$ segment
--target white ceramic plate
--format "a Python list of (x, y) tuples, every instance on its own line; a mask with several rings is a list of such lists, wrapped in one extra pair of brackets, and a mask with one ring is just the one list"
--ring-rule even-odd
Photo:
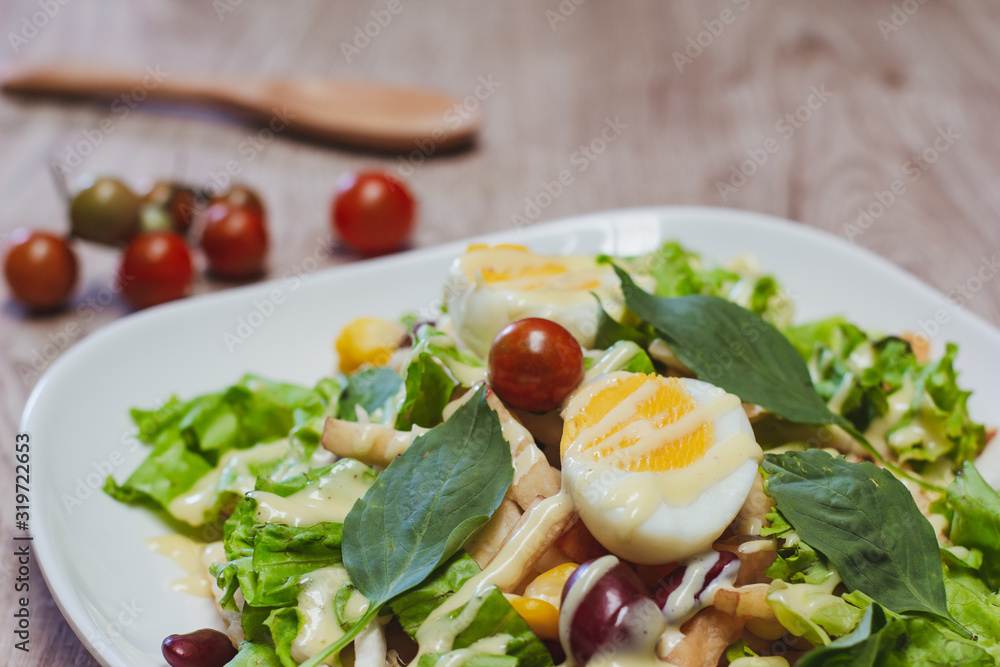
[[(435, 306), (450, 262), (467, 244), (463, 242), (203, 296), (129, 316), (79, 343), (50, 368), (33, 392), (23, 416), (22, 429), (31, 435), (35, 487), (32, 522), (35, 550), (53, 596), (76, 633), (103, 664), (124, 667), (163, 665), (158, 646), (167, 634), (221, 626), (211, 601), (171, 591), (167, 582), (183, 575), (170, 560), (147, 551), (144, 540), (169, 532), (150, 512), (114, 502), (99, 489), (107, 473), (125, 478), (145, 456), (144, 448), (135, 444), (127, 411), (134, 406), (153, 406), (173, 392), (185, 397), (227, 386), (247, 371), (283, 380), (312, 383), (335, 368), (331, 341), (343, 324), (362, 313), (394, 317), (404, 312)], [(1000, 402), (1000, 332), (885, 260), (836, 238), (790, 222), (749, 212), (703, 208), (651, 208), (607, 212), (486, 237), (483, 241), (523, 243), (540, 252), (633, 255), (653, 249), (664, 240), (676, 238), (713, 260), (724, 261), (749, 251), (792, 292), (799, 320), (841, 313), (864, 326), (892, 332), (927, 329), (938, 354), (949, 339), (960, 343), (961, 384), (975, 390), (970, 409), (978, 420), (997, 423), (995, 408)], [(1000, 464), (995, 447), (981, 466), (995, 484), (1000, 478)], [(934, 317), (948, 320), (932, 332)]]

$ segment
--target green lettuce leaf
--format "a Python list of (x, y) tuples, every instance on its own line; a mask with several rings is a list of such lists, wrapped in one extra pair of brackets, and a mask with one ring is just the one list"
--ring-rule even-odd
[(780, 580), (773, 580), (767, 595), (767, 601), (781, 624), (793, 634), (804, 638), (814, 645), (828, 644), (833, 637), (847, 634), (857, 625), (863, 614), (863, 610), (830, 591), (830, 587), (803, 583), (789, 584)]
[(944, 580), (950, 614), (964, 627), (972, 631), (978, 644), (990, 653), (1000, 664), (1000, 595), (987, 587), (974, 570), (956, 564), (946, 569)]
[(408, 635), (415, 639), (417, 630), (430, 614), (434, 610), (460, 589), (463, 584), (481, 571), (475, 561), (467, 554), (460, 552), (435, 570), (423, 584), (396, 598), (390, 602), (390, 608)]
[[(545, 646), (498, 589), (493, 588), (481, 596), (475, 597), (467, 604), (479, 604), (478, 610), (468, 625), (457, 630), (451, 647), (452, 651), (472, 648), (474, 658), (481, 658), (475, 662), (484, 665), (506, 665), (510, 667), (548, 667), (553, 665), (552, 658)], [(478, 641), (505, 634), (510, 637), (504, 648), (505, 660), (498, 660), (497, 654), (484, 650), (478, 654), (474, 653)], [(433, 667), (440, 660), (448, 657), (450, 652), (440, 654), (427, 654), (422, 656), (417, 667)], [(465, 605), (445, 616), (452, 622), (457, 621), (465, 609)]]
[(890, 616), (876, 603), (866, 609), (864, 616), (853, 632), (825, 646), (810, 651), (797, 662), (798, 667), (940, 667), (956, 665), (971, 667), (986, 667), (996, 664), (993, 657), (980, 646), (956, 635), (933, 621), (923, 618)]
[[(175, 517), (197, 525), (213, 518), (226, 500), (249, 489), (257, 475), (272, 473), (289, 453), (302, 460), (308, 457), (319, 441), (318, 424), (332, 409), (340, 385), (328, 379), (311, 388), (267, 380), (248, 374), (226, 391), (200, 396), (184, 402), (174, 397), (158, 410), (132, 410), (132, 416), (137, 426), (139, 439), (153, 445), (153, 450), (132, 474), (120, 485), (109, 475), (104, 490), (117, 500), (125, 502), (144, 502), (169, 511), (170, 502), (191, 489), (209, 474), (216, 473), (213, 503), (205, 518)], [(261, 443), (271, 442), (291, 436), (298, 449), (255, 462), (245, 470), (226, 467), (226, 457), (233, 458), (231, 452), (244, 450)]]
[(377, 367), (363, 370), (350, 376), (343, 376), (344, 389), (339, 399), (338, 410), (339, 418), (350, 421), (357, 421), (358, 417), (357, 408), (361, 408), (369, 415), (373, 415), (378, 410), (385, 410), (388, 402), (398, 394), (403, 388), (403, 379), (391, 369), (383, 367)]
[(240, 644), (239, 652), (235, 658), (227, 663), (225, 667), (282, 667), (282, 664), (277, 654), (273, 645), (246, 641)]
[(424, 352), (416, 355), (407, 366), (404, 373), (405, 383), (405, 392), (403, 401), (397, 413), (394, 428), (403, 431), (409, 431), (414, 425), (426, 428), (435, 426), (443, 421), (443, 410), (450, 400), (452, 393), (458, 382), (440, 361), (429, 353)]
[(799, 538), (792, 527), (775, 507), (766, 516), (770, 525), (761, 529), (761, 536), (772, 537), (781, 540), (781, 546), (777, 551), (775, 560), (768, 568), (765, 573), (768, 577), (790, 583), (803, 583), (817, 585), (827, 581), (834, 571), (822, 555)]
[(983, 558), (980, 574), (993, 591), (1000, 589), (1000, 494), (985, 481), (971, 462), (965, 462), (961, 472), (948, 489), (945, 499), (934, 507), (945, 510), (950, 519), (949, 537), (953, 544), (981, 551)]

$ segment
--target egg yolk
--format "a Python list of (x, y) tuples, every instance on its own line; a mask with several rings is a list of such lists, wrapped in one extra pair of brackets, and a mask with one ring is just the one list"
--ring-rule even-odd
[(711, 421), (703, 421), (687, 431), (681, 430), (679, 436), (641, 449), (637, 446), (650, 429), (657, 430), (676, 423), (696, 409), (699, 405), (686, 390), (680, 380), (652, 375), (632, 374), (597, 392), (575, 413), (567, 416), (560, 445), (561, 454), (564, 458), (572, 445), (574, 452), (587, 452), (596, 460), (608, 459), (608, 463), (620, 470), (634, 472), (662, 472), (686, 467), (703, 458), (713, 442), (713, 425)]

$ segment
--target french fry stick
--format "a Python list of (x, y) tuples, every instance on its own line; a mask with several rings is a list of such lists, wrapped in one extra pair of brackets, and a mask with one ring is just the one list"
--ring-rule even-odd
[(680, 628), (684, 637), (665, 658), (665, 662), (676, 667), (717, 667), (726, 648), (740, 637), (744, 626), (744, 619), (718, 610), (712, 607), (708, 607), (697, 614)]
[(537, 497), (548, 498), (559, 492), (561, 479), (559, 471), (549, 465), (545, 457), (535, 443), (529, 431), (515, 419), (496, 395), (490, 392), (486, 401), (496, 412), (500, 421), (504, 437), (510, 445), (515, 469), (514, 480), (511, 489), (511, 496), (526, 511)]
[(501, 504), (487, 524), (482, 527), (465, 545), (465, 549), (481, 568), (485, 567), (497, 554), (522, 516), (521, 508), (509, 496), (504, 498)]
[(575, 514), (571, 512), (560, 512), (553, 514), (552, 520), (538, 521), (547, 517), (542, 498), (537, 498), (522, 515), (520, 519), (508, 535), (507, 539), (495, 557), (502, 559), (517, 553), (516, 561), (519, 565), (519, 571), (505, 573), (502, 581), (495, 582), (497, 586), (503, 593), (513, 593), (521, 590), (528, 580), (534, 578), (537, 573), (535, 565), (554, 545), (559, 536), (564, 532)]
[(416, 437), (427, 430), (416, 426), (412, 431), (398, 431), (387, 426), (379, 424), (365, 424), (328, 417), (325, 423), (321, 441), (324, 447), (338, 456), (355, 459), (369, 465), (385, 467), (396, 457), (406, 450)]
[(766, 600), (769, 585), (765, 583), (736, 587), (725, 586), (720, 588), (715, 592), (713, 606), (718, 610), (731, 615), (764, 619), (770, 620), (775, 618), (774, 612)]

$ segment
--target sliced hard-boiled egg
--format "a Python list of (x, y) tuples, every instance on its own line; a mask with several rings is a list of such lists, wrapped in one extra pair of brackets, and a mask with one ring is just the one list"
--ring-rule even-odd
[(599, 296), (606, 310), (614, 317), (620, 317), (623, 311), (619, 282), (612, 267), (597, 263), (595, 256), (554, 256), (535, 254), (523, 246), (509, 245), (491, 246), (473, 245), (453, 263), (445, 294), (445, 302), (452, 322), (460, 338), (473, 351), (485, 359), (495, 336), (507, 325), (522, 318), (538, 317), (555, 321), (567, 329), (584, 348), (593, 348), (596, 331), (598, 307), (592, 292)]
[(600, 377), (578, 389), (562, 413), (565, 421), (561, 444), (563, 487), (568, 491), (584, 524), (607, 549), (626, 560), (643, 564), (660, 564), (678, 561), (708, 549), (738, 514), (754, 482), (762, 456), (739, 398), (703, 381), (618, 371)]

